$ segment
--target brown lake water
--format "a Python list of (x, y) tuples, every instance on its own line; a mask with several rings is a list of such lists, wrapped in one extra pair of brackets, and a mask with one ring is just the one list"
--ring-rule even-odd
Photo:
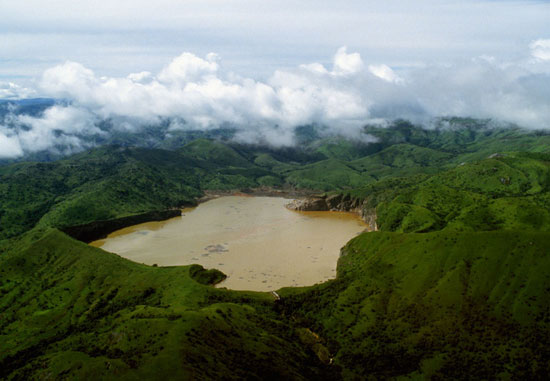
[(253, 197), (227, 196), (208, 201), (195, 208), (183, 210), (182, 216), (159, 222), (150, 222), (128, 227), (112, 233), (105, 239), (94, 241), (92, 245), (120, 255), (132, 261), (163, 266), (200, 264), (207, 268), (218, 268), (229, 277), (217, 286), (238, 290), (270, 291), (289, 286), (307, 286), (334, 278), (341, 247), (352, 238), (366, 229), (366, 224), (355, 214), (344, 212), (298, 212), (289, 210), (284, 206), (292, 200), (275, 197)]

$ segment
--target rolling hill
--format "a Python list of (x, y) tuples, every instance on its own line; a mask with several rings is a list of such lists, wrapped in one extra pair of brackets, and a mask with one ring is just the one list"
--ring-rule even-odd
[[(130, 379), (142, 378), (195, 379), (542, 379), (550, 373), (550, 351), (547, 347), (550, 331), (550, 151), (547, 134), (489, 126), (487, 121), (446, 118), (427, 130), (400, 120), (385, 128), (367, 126), (365, 131), (378, 140), (368, 146), (316, 135), (313, 129), (301, 128), (302, 147), (280, 149), (207, 139), (202, 136), (172, 150), (138, 147), (104, 146), (53, 162), (23, 162), (0, 166), (0, 377), (7, 379), (59, 378)], [(278, 289), (281, 300), (268, 293), (231, 291), (210, 286), (225, 277), (219, 271), (198, 266), (156, 267), (137, 264), (89, 246), (69, 236), (75, 226), (109, 229), (155, 215), (159, 218), (195, 201), (207, 191), (240, 190), (263, 187), (314, 191), (335, 209), (354, 210), (376, 221), (377, 230), (359, 235), (344, 246), (337, 268), (337, 278), (312, 287)]]

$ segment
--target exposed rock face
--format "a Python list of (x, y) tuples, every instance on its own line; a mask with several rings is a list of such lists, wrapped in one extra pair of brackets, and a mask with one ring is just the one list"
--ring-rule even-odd
[(343, 199), (342, 195), (338, 194), (337, 195), (333, 195), (329, 196), (326, 197), (325, 201), (330, 210), (337, 210), (341, 208), (342, 200)]
[(369, 227), (370, 231), (378, 231), (378, 228), (376, 220), (377, 220), (376, 209), (374, 208), (368, 209), (364, 208), (362, 212), (362, 219), (366, 222)]
[(378, 230), (376, 222), (376, 212), (375, 208), (367, 208), (365, 202), (360, 199), (351, 197), (348, 195), (337, 194), (333, 195), (315, 196), (304, 198), (306, 199), (294, 200), (286, 205), (287, 208), (298, 211), (342, 211), (353, 212), (361, 216), (361, 217), (368, 225), (370, 230), (374, 231)]
[(286, 205), (288, 209), (300, 211), (325, 211), (330, 210), (328, 206), (325, 199), (320, 197), (307, 197), (309, 198), (298, 200), (294, 200), (290, 203)]

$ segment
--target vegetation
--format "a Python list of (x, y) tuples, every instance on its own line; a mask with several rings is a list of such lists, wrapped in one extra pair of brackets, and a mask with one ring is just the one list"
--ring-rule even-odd
[[(416, 379), (541, 379), (550, 374), (550, 350), (547, 345), (550, 326), (550, 144), (545, 133), (492, 127), (488, 121), (450, 118), (438, 121), (428, 130), (400, 120), (385, 128), (367, 126), (364, 132), (378, 140), (370, 145), (325, 137), (310, 125), (295, 130), (302, 147), (278, 149), (229, 143), (221, 139), (184, 139), (170, 149), (106, 146), (53, 162), (23, 162), (0, 167), (0, 379), (62, 378), (276, 379), (378, 379), (406, 377)], [(261, 187), (302, 188), (326, 193), (339, 209), (360, 209), (365, 216), (374, 216), (379, 231), (360, 234), (343, 248), (335, 279), (312, 287), (280, 289), (280, 300), (268, 293), (233, 291), (211, 287), (226, 276), (219, 271), (198, 266), (152, 267), (134, 263), (76, 240), (59, 230), (72, 226), (171, 209), (194, 203), (207, 190), (238, 190)]]
[(380, 232), (364, 234), (348, 243), (338, 264), (338, 278), (318, 286), (302, 289), (284, 289), (279, 291), (283, 301), (285, 315), (329, 339), (328, 347), (335, 356), (334, 363), (342, 367), (342, 376), (346, 379), (358, 379), (368, 376), (373, 379), (403, 376), (444, 379), (488, 379), (492, 378), (541, 379), (548, 375), (550, 352), (544, 339), (550, 331), (550, 283), (549, 266), (550, 234), (546, 232), (447, 232), (440, 231), (425, 234)]
[(32, 231), (11, 242), (10, 247), (0, 255), (1, 289), (0, 309), (2, 316), (0, 324), (0, 378), (15, 379), (44, 378), (65, 378), (114, 379), (126, 378), (209, 379), (231, 377), (303, 379), (320, 377), (316, 359), (302, 347), (287, 323), (272, 310), (273, 298), (265, 293), (224, 291), (203, 284), (219, 279), (219, 271), (207, 272), (197, 266), (177, 267), (153, 267), (137, 264), (74, 240), (58, 231), (50, 229), (45, 231)]

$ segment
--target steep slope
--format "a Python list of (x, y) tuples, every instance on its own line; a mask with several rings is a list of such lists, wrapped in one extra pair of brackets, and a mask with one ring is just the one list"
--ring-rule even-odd
[[(340, 138), (313, 140), (301, 147), (275, 149), (271, 147), (238, 145), (203, 139), (196, 140), (175, 151), (142, 148), (102, 147), (52, 163), (23, 163), (0, 167), (0, 239), (15, 236), (33, 227), (40, 222), (41, 226), (66, 226), (176, 208), (191, 203), (206, 190), (231, 190), (266, 186), (303, 188), (322, 191), (355, 189), (385, 178), (404, 177), (416, 174), (434, 174), (467, 161), (471, 162), (507, 148), (520, 148), (532, 151), (547, 151), (549, 136), (510, 128), (487, 128), (488, 121), (452, 119), (442, 126), (429, 130), (401, 121), (384, 128), (371, 126), (366, 128), (367, 133), (379, 139), (377, 143), (366, 145), (350, 142)], [(498, 163), (505, 163), (504, 157), (496, 157)], [(468, 174), (460, 174), (456, 173), (466, 181)], [(508, 184), (510, 189), (516, 187), (517, 182)], [(337, 158), (355, 159), (348, 162)], [(540, 169), (533, 168), (533, 176)]]
[(261, 379), (268, 377), (300, 379), (316, 378), (325, 366), (302, 345), (293, 330), (272, 311), (273, 297), (266, 293), (223, 291), (201, 283), (223, 279), (218, 271), (207, 272), (198, 265), (161, 268), (140, 265), (74, 240), (55, 229), (44, 232), (34, 231), (0, 249), (1, 296), (0, 303), (0, 378), (21, 379), (51, 377), (55, 379), (64, 378), (138, 379), (149, 378), (178, 379), (219, 379), (224, 377)]
[(14, 236), (31, 228), (37, 224), (59, 226), (67, 226), (146, 212), (176, 207), (194, 202), (194, 198), (201, 195), (197, 172), (201, 170), (198, 163), (182, 157), (176, 153), (169, 151), (105, 147), (53, 163), (24, 163), (1, 168), (0, 177), (0, 198), (1, 202), (0, 221), (0, 238)]
[[(133, 215), (181, 207), (195, 203), (205, 189), (240, 189), (257, 186), (273, 177), (273, 182), (282, 182), (277, 174), (250, 163), (228, 147), (215, 142), (211, 144), (200, 141), (184, 152), (138, 148), (104, 147), (86, 152), (67, 159), (51, 163), (22, 163), (0, 167), (0, 239), (18, 235), (37, 225), (61, 227), (84, 224), (99, 220), (108, 220)], [(193, 153), (205, 147), (203, 154)]]
[(377, 144), (383, 148), (396, 144), (406, 143), (459, 155), (458, 164), (462, 161), (479, 160), (495, 152), (512, 151), (549, 152), (550, 135), (546, 130), (530, 131), (511, 125), (503, 125), (487, 120), (451, 117), (436, 119), (428, 126), (414, 125), (410, 122), (403, 120), (396, 121), (385, 127), (375, 126), (366, 126), (364, 132), (378, 139)]
[(422, 175), (400, 178), (390, 178), (341, 194), (344, 199), (352, 199), (354, 205), (360, 204), (365, 215), (372, 214), (376, 215), (378, 228), (385, 231), (408, 232), (423, 232), (443, 229), (470, 230), (524, 229), (529, 230), (550, 230), (550, 156), (546, 154), (522, 153), (509, 153), (462, 165), (431, 175)]
[(368, 375), (373, 379), (402, 376), (448, 379), (484, 379), (488, 378), (543, 379), (549, 372), (550, 351), (546, 345), (550, 329), (550, 257), (550, 232), (536, 233), (504, 231), (476, 233), (442, 232), (419, 234), (388, 233), (382, 232), (366, 233), (350, 241), (343, 250), (338, 266), (338, 278), (321, 285), (304, 289), (284, 289), (280, 291), (285, 312), (295, 320), (329, 338), (329, 348), (336, 353), (334, 363), (342, 367), (344, 379), (359, 379)]
[(387, 177), (400, 177), (426, 173), (429, 174), (436, 173), (444, 169), (454, 157), (452, 154), (409, 144), (396, 144), (376, 153), (350, 162), (351, 167), (378, 180)]

